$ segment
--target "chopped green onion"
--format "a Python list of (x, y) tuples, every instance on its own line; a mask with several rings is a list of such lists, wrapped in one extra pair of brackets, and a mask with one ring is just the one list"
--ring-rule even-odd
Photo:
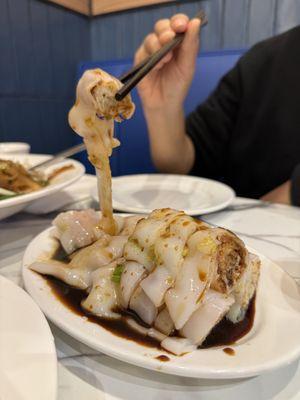
[(119, 284), (121, 279), (121, 277), (124, 267), (125, 266), (121, 264), (116, 266), (112, 275), (111, 278), (112, 281)]
[(18, 195), (19, 194), (12, 191), (2, 188), (0, 188), (0, 200), (4, 200)]
[(18, 196), (18, 194), (6, 195), (4, 195), (0, 194), (0, 201), (3, 200), (8, 199), (13, 197)]

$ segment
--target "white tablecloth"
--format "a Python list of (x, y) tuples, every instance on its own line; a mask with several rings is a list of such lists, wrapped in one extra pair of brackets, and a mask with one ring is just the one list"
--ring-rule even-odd
[[(190, 379), (151, 372), (113, 359), (97, 352), (76, 341), (53, 325), (50, 325), (54, 336), (58, 355), (58, 400), (157, 400), (185, 400), (189, 399), (208, 400), (233, 400), (237, 399), (250, 400), (300, 400), (300, 368), (297, 361), (279, 370), (255, 378), (238, 381), (215, 381)], [(300, 282), (300, 209), (276, 205), (266, 205), (252, 200), (236, 199), (232, 207), (222, 212), (204, 216), (205, 220), (213, 224), (223, 226), (236, 232), (245, 242), (277, 263)], [(39, 216), (22, 213), (0, 222), (0, 273), (21, 286), (21, 259), (25, 248), (32, 238), (50, 224), (55, 214)], [(73, 205), (77, 207), (92, 205), (91, 201), (85, 197), (83, 203)]]

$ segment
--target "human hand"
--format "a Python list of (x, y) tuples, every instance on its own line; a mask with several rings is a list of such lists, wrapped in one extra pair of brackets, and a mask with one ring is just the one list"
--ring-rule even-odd
[(196, 59), (199, 47), (199, 39), (200, 19), (194, 19), (190, 20), (185, 14), (178, 14), (169, 19), (163, 19), (158, 21), (154, 27), (154, 31), (147, 36), (144, 41), (135, 54), (135, 64), (137, 64), (147, 57), (151, 55), (172, 39), (176, 34), (185, 32), (184, 38), (181, 44), (175, 49), (164, 57), (150, 73), (145, 76), (138, 86), (138, 90), (145, 110), (157, 110), (166, 109), (175, 111), (181, 108), (193, 78)]

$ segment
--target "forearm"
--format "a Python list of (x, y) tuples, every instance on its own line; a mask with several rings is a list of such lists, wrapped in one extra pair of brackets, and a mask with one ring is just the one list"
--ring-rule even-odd
[(261, 197), (261, 200), (268, 201), (276, 203), (289, 204), (291, 204), (290, 191), (291, 186), (291, 182), (290, 180), (274, 189), (270, 192)]
[(161, 110), (144, 110), (148, 128), (152, 158), (157, 169), (163, 172), (172, 173), (185, 174), (189, 172), (192, 167), (195, 157), (193, 144), (191, 140), (185, 133), (185, 121), (183, 109), (179, 109), (177, 110), (169, 110), (165, 109)]

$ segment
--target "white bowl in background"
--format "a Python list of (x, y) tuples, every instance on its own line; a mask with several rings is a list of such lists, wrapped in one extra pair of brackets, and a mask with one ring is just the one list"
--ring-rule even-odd
[(30, 151), (30, 146), (28, 143), (22, 142), (1, 142), (0, 145), (0, 153), (13, 154), (28, 154)]
[[(0, 201), (0, 220), (1, 220), (22, 210), (37, 200), (51, 196), (51, 195), (60, 191), (64, 188), (70, 185), (81, 178), (85, 174), (85, 169), (83, 165), (77, 161), (72, 159), (66, 159), (46, 168), (44, 172), (48, 175), (52, 171), (69, 164), (73, 165), (74, 168), (66, 171), (52, 180), (51, 184), (39, 190), (25, 194), (19, 195), (15, 197), (5, 199)], [(23, 165), (28, 168), (50, 159), (51, 155), (29, 154), (10, 154), (0, 153), (0, 158), (6, 159), (21, 163)]]

